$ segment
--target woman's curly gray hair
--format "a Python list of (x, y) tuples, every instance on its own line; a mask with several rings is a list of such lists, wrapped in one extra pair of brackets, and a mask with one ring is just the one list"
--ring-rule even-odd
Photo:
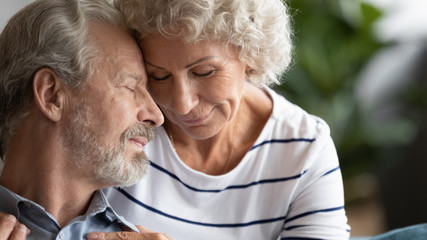
[(280, 0), (115, 0), (114, 4), (123, 14), (130, 28), (135, 30), (140, 39), (156, 33), (168, 38), (180, 38), (188, 42), (201, 40), (218, 39), (229, 45), (233, 46), (238, 51), (240, 60), (248, 65), (251, 69), (247, 74), (249, 81), (258, 84), (264, 84), (279, 83), (280, 77), (287, 68), (291, 60), (292, 49), (290, 19), (285, 4)]

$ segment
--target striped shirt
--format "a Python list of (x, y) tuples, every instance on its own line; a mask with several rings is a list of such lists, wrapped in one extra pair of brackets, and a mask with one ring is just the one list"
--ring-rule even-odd
[(251, 150), (247, 153), (237, 167), (224, 175), (212, 176), (194, 170), (185, 165), (174, 150), (164, 129), (157, 129), (156, 136), (145, 148), (151, 164), (146, 176), (134, 186), (123, 188), (111, 188), (106, 190), (107, 197), (116, 211), (135, 224), (142, 225), (156, 231), (165, 233), (177, 240), (219, 240), (252, 239), (257, 240), (276, 239), (348, 239), (350, 231), (344, 209), (343, 184), (336, 151), (327, 124), (317, 117), (308, 114), (296, 105), (292, 104), (270, 89), (266, 88), (273, 101), (273, 112)]

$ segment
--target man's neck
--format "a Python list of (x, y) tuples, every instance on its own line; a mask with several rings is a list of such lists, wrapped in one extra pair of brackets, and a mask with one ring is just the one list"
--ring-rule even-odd
[[(78, 216), (82, 215), (86, 212), (92, 198), (95, 189), (87, 187), (88, 183), (66, 180), (68, 179), (57, 176), (62, 174), (59, 171), (53, 175), (44, 174), (32, 174), (33, 172), (42, 171), (47, 171), (42, 169), (21, 169), (18, 172), (10, 171), (7, 162), (2, 175), (0, 178), (0, 184), (17, 194), (25, 198), (35, 202), (40, 205), (56, 219), (61, 227), (64, 227), (69, 221)], [(21, 175), (26, 173), (26, 176)]]
[[(86, 212), (95, 191), (99, 186), (89, 181), (89, 177), (80, 172), (67, 161), (63, 159), (64, 155), (61, 151), (61, 147), (50, 144), (51, 147), (41, 146), (49, 143), (49, 139), (44, 143), (25, 144), (25, 142), (11, 145), (19, 148), (13, 149), (6, 154), (4, 168), (0, 178), (0, 184), (17, 194), (23, 197), (35, 202), (40, 205), (56, 219), (61, 227), (65, 226), (72, 219)], [(44, 151), (39, 149), (50, 149)]]

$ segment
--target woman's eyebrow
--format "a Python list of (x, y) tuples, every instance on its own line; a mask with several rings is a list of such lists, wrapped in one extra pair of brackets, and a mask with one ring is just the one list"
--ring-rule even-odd
[(166, 70), (166, 69), (162, 67), (155, 65), (149, 62), (144, 60), (144, 63), (156, 68), (163, 70), (167, 71)]
[[(201, 58), (185, 66), (185, 68), (189, 68), (201, 62), (212, 59), (217, 58), (219, 57), (216, 56), (208, 56)], [(161, 67), (144, 60), (144, 63), (156, 68), (167, 71), (165, 68)]]
[(201, 62), (215, 58), (217, 58), (217, 56), (207, 56), (202, 58), (201, 58), (192, 63), (189, 64), (185, 66), (185, 68), (189, 68)]

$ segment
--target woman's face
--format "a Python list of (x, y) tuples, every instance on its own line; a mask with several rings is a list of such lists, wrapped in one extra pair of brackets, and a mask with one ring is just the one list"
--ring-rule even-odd
[(148, 88), (154, 99), (162, 110), (169, 121), (177, 125), (188, 135), (197, 139), (207, 139), (217, 134), (236, 113), (239, 106), (245, 80), (246, 65), (239, 60), (236, 51), (231, 48), (227, 49), (224, 43), (215, 41), (202, 41), (190, 43), (185, 43), (179, 40), (168, 40), (158, 35), (154, 35), (141, 41), (141, 46), (144, 56), (148, 79)]

